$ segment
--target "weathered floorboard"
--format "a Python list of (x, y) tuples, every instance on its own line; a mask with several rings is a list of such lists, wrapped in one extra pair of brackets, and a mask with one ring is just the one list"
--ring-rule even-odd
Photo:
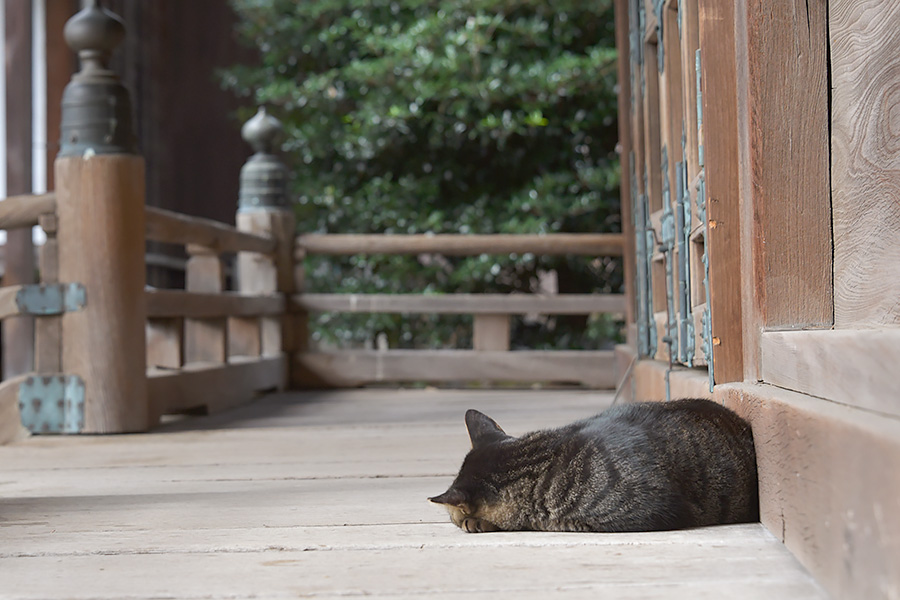
[(565, 423), (601, 410), (613, 399), (608, 392), (538, 390), (464, 391), (375, 389), (271, 395), (259, 403), (209, 417), (171, 422), (152, 434), (109, 437), (35, 437), (0, 449), (0, 595), (4, 598), (265, 598), (354, 596), (462, 598), (485, 597), (545, 598), (551, 595), (573, 598), (824, 598), (824, 594), (771, 534), (758, 524), (674, 532), (608, 535), (535, 533), (465, 534), (451, 524), (444, 510), (424, 500), (447, 487), (469, 446), (462, 418), (466, 408), (477, 407), (494, 417), (512, 434)]

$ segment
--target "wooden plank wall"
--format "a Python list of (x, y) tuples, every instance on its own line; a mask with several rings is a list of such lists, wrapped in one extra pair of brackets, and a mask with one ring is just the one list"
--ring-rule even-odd
[(832, 119), (832, 188), (834, 243), (834, 314), (836, 327), (875, 327), (900, 324), (900, 158), (900, 71), (898, 59), (900, 44), (900, 3), (895, 0), (830, 0), (831, 55), (833, 74)]
[(743, 381), (743, 338), (742, 334), (740, 208), (738, 181), (737, 104), (735, 66), (734, 3), (715, 0), (701, 0), (699, 4), (699, 42), (702, 49), (702, 79), (706, 93), (703, 97), (704, 130), (711, 132), (704, 137), (704, 151), (707, 218), (706, 242), (709, 258), (710, 303), (715, 383)]
[(760, 332), (764, 329), (830, 328), (833, 322), (831, 210), (829, 180), (827, 41), (826, 4), (820, 1), (790, 0), (775, 3), (735, 0), (740, 175), (742, 261), (741, 266), (745, 284), (742, 291), (745, 380), (759, 381)]

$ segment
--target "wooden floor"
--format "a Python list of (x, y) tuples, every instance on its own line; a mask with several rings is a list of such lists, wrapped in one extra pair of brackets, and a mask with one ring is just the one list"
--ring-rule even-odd
[(249, 407), (208, 418), (195, 418), (167, 424), (153, 434), (103, 437), (34, 438), (0, 449), (0, 598), (260, 598), (329, 597), (527, 598), (806, 599), (826, 596), (773, 536), (758, 524), (662, 533), (626, 534), (463, 533), (450, 523), (445, 510), (425, 500), (448, 487), (468, 447), (462, 413), (472, 406), (492, 415), (511, 434), (557, 425), (598, 412), (612, 400), (609, 394), (586, 392), (508, 391), (496, 392), (363, 390), (343, 392), (273, 395)]

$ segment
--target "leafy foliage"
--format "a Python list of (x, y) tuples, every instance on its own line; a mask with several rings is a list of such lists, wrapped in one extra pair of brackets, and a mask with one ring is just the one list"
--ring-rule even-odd
[[(222, 76), (225, 85), (267, 107), (285, 123), (284, 152), (296, 179), (298, 223), (302, 231), (414, 233), (496, 233), (601, 232), (618, 230), (618, 171), (615, 153), (615, 51), (611, 1), (535, 0), (233, 0), (241, 39), (258, 49), (261, 65), (235, 66)], [(311, 291), (405, 293), (534, 291), (541, 273), (557, 272), (560, 292), (619, 291), (622, 272), (612, 259), (581, 259), (524, 255), (469, 258), (361, 256), (345, 260), (314, 258), (307, 263)], [(464, 319), (383, 315), (345, 316), (321, 314), (313, 334), (323, 340), (359, 344), (383, 332), (392, 347), (466, 345), (471, 342), (470, 324)], [(529, 324), (517, 320), (512, 345), (586, 347), (602, 344), (615, 332), (608, 319), (590, 321), (567, 316)]]

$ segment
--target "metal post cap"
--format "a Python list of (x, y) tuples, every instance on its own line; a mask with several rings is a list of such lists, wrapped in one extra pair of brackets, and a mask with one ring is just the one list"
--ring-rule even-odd
[(250, 144), (256, 153), (266, 153), (271, 154), (274, 148), (274, 144), (278, 136), (284, 131), (281, 122), (276, 118), (267, 113), (265, 107), (260, 106), (257, 113), (243, 125), (241, 130), (242, 138)]
[(73, 76), (63, 93), (61, 127), (60, 156), (74, 156), (88, 154), (137, 153), (137, 145), (132, 122), (131, 102), (128, 93), (118, 78), (107, 66), (112, 52), (125, 38), (125, 27), (121, 19), (101, 6), (99, 0), (87, 0), (86, 6), (69, 20), (64, 27), (64, 36), (68, 45), (79, 54), (82, 69)]
[(87, 0), (85, 8), (68, 20), (64, 27), (64, 37), (69, 47), (78, 53), (81, 60), (83, 71), (98, 69), (103, 69), (112, 52), (124, 39), (126, 31), (124, 24), (118, 16), (100, 6), (98, 0)]
[(287, 206), (288, 169), (274, 153), (275, 142), (283, 130), (280, 121), (267, 113), (264, 107), (260, 107), (256, 115), (244, 124), (241, 131), (243, 139), (251, 145), (255, 152), (241, 169), (240, 178), (239, 211), (276, 208), (281, 209)]

